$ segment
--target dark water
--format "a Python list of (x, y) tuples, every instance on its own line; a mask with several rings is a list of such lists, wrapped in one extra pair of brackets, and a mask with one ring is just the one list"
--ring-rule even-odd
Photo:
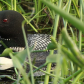
[(10, 80), (8, 80), (2, 79), (4, 80), (0, 80), (0, 84), (12, 84), (14, 82)]
[(0, 78), (1, 76), (0, 80), (0, 84), (12, 84), (14, 81), (8, 78), (11, 78), (16, 79), (16, 75), (14, 69), (12, 68), (9, 70), (0, 70)]

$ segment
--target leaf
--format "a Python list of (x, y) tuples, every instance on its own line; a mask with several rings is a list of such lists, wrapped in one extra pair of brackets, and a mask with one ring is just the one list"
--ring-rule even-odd
[(13, 56), (17, 57), (15, 58), (19, 60), (21, 64), (23, 64), (25, 60), (25, 59), (27, 56), (27, 50), (26, 49), (22, 51), (17, 53), (17, 54)]
[(57, 43), (55, 39), (51, 36), (51, 43), (48, 44), (47, 48), (48, 50), (52, 50), (57, 48)]
[(51, 43), (48, 44), (47, 49), (50, 50), (56, 49), (56, 48), (55, 44), (51, 42)]
[(9, 53), (13, 53), (12, 49), (8, 48), (6, 48), (2, 53), (0, 56), (0, 57), (9, 56)]
[(49, 55), (46, 59), (46, 63), (56, 63), (56, 59), (59, 54), (52, 54), (54, 55)]

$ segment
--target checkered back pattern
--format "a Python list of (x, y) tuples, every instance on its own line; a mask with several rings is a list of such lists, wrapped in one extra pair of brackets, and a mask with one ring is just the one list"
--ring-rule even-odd
[(46, 34), (28, 34), (28, 42), (30, 47), (34, 45), (34, 49), (37, 50), (43, 50), (47, 48), (47, 46), (50, 42), (50, 35)]
[[(48, 44), (51, 42), (50, 39), (50, 35), (46, 34), (28, 34), (28, 43), (29, 47), (30, 47), (34, 46), (34, 50), (42, 50), (46, 49)], [(45, 52), (39, 52), (31, 53), (31, 57), (33, 61), (35, 58), (35, 63), (36, 61), (35, 65), (38, 66), (43, 65), (41, 64), (45, 63), (47, 55), (48, 57), (49, 52), (47, 51)]]

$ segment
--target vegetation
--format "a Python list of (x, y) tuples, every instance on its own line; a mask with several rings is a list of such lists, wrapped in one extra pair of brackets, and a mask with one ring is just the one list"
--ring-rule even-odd
[[(52, 84), (83, 84), (84, 82), (84, 72), (83, 68), (84, 62), (84, 53), (83, 49), (84, 45), (84, 39), (83, 35), (84, 29), (83, 19), (84, 7), (84, 1), (82, 0), (0, 0), (0, 11), (5, 10), (13, 10), (17, 11), (22, 14), (25, 19), (26, 20), (22, 23), (22, 27), (25, 40), (26, 48), (24, 51), (15, 53), (13, 52), (9, 49), (5, 49), (5, 50), (1, 55), (2, 57), (4, 53), (5, 55), (5, 56), (9, 54), (13, 60), (14, 66), (20, 71), (15, 74), (19, 75), (18, 76), (18, 77), (16, 80), (12, 78), (10, 78), (10, 80), (14, 80), (13, 83), (14, 84), (18, 84), (19, 82), (22, 84), (38, 84), (35, 82), (37, 82), (36, 78), (33, 77), (33, 72), (37, 71), (37, 70), (42, 68), (43, 66), (47, 65), (47, 67), (46, 71), (42, 71), (45, 73), (45, 77), (42, 77), (45, 79), (41, 80), (45, 83), (40, 83), (43, 84), (49, 84), (50, 81), (51, 83)], [(37, 68), (33, 71), (32, 69), (33, 65), (32, 65), (30, 57), (30, 53), (33, 52), (32, 49), (29, 48), (26, 41), (24, 29), (24, 25), (25, 21), (32, 27), (27, 31), (30, 33), (36, 33), (34, 32), (41, 33), (45, 33), (50, 34), (52, 35), (51, 39), (51, 43), (48, 45), (47, 50), (50, 50), (50, 54), (49, 55), (46, 59), (46, 63), (43, 65)], [(24, 62), (24, 55), (26, 58), (26, 54), (28, 54), (29, 61), (30, 67), (30, 71), (27, 75), (21, 64), (22, 63)], [(51, 70), (51, 65), (52, 63), (56, 63), (57, 64), (55, 69), (50, 74)], [(54, 50), (58, 49), (58, 53), (56, 54), (53, 53)], [(22, 77), (19, 77), (20, 76), (19, 72), (22, 74)], [(34, 25), (29, 22), (33, 21)], [(58, 42), (54, 39), (58, 38)], [(21, 58), (21, 59), (18, 58), (22, 57)], [(12, 56), (15, 55), (14, 57)], [(50, 79), (51, 77), (51, 81)], [(40, 79), (39, 80), (41, 81)]]

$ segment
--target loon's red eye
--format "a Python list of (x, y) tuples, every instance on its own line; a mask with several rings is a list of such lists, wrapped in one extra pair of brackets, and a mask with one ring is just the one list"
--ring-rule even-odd
[(7, 22), (7, 19), (3, 19), (3, 22)]

